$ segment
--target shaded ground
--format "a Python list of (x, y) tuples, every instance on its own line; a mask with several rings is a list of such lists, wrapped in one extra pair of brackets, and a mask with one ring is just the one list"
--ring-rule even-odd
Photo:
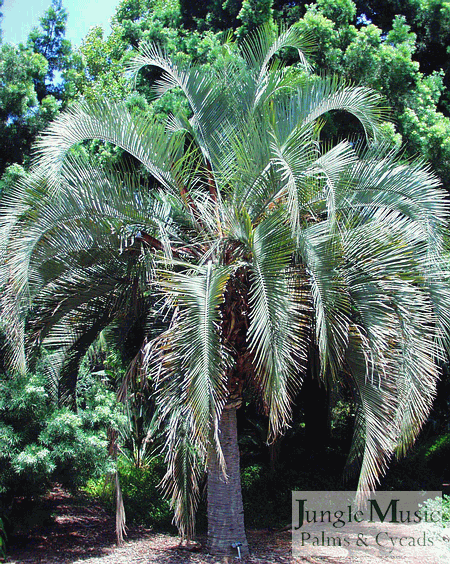
[[(20, 507), (21, 523), (11, 538), (11, 544), (6, 562), (10, 564), (27, 564), (31, 563), (52, 564), (217, 564), (220, 560), (207, 554), (204, 549), (204, 538), (199, 538), (198, 550), (193, 552), (180, 548), (178, 537), (156, 533), (144, 528), (129, 528), (126, 544), (120, 547), (115, 546), (114, 516), (108, 514), (102, 506), (80, 498), (74, 498), (63, 489), (55, 487), (51, 493), (43, 499), (41, 504), (32, 510), (23, 503)], [(319, 555), (306, 550), (295, 560), (291, 554), (291, 531), (265, 531), (248, 531), (251, 556), (244, 562), (260, 564), (380, 564), (384, 562), (391, 564), (446, 564), (450, 559), (439, 560), (429, 551), (414, 551), (407, 553), (403, 550), (386, 558), (366, 552), (349, 555), (346, 550), (332, 550)], [(237, 557), (222, 560), (230, 564), (239, 562)], [(405, 529), (404, 534), (410, 534), (410, 529)]]
[[(10, 564), (46, 563), (71, 564), (139, 564), (143, 563), (178, 564), (209, 564), (216, 563), (217, 559), (205, 553), (203, 548), (205, 539), (199, 538), (201, 544), (195, 553), (179, 547), (179, 539), (170, 535), (158, 534), (141, 527), (129, 528), (125, 544), (118, 548), (115, 543), (115, 525), (114, 516), (105, 511), (101, 505), (93, 503), (82, 498), (75, 498), (61, 488), (55, 487), (31, 513), (31, 507), (19, 507), (21, 514), (21, 524), (12, 537), (6, 561)], [(272, 532), (249, 532), (249, 541), (252, 551), (252, 557), (247, 561), (259, 564), (273, 563), (284, 564), (292, 562), (290, 553), (291, 543), (291, 531)], [(237, 563), (237, 559), (230, 559)]]
[(60, 487), (56, 487), (38, 503), (32, 506), (27, 504), (26, 500), (20, 500), (14, 512), (19, 518), (12, 523), (13, 533), (10, 538), (7, 562), (72, 562), (82, 557), (98, 556), (103, 554), (114, 546), (114, 518), (105, 511), (100, 505), (91, 503), (87, 504), (83, 498), (76, 499)]

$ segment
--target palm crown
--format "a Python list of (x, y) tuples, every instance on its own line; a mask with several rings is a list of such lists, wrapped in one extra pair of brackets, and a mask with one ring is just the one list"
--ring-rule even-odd
[[(393, 453), (402, 451), (412, 443), (430, 409), (449, 326), (449, 293), (442, 235), (447, 221), (447, 204), (437, 179), (421, 163), (404, 163), (377, 138), (383, 113), (377, 96), (369, 90), (310, 75), (303, 55), (309, 50), (309, 41), (293, 28), (277, 34), (264, 28), (232, 52), (220, 72), (179, 65), (154, 46), (143, 46), (130, 67), (135, 72), (147, 64), (163, 70), (155, 91), (160, 95), (174, 87), (181, 88), (189, 103), (191, 115), (170, 116), (165, 123), (130, 114), (122, 104), (78, 104), (58, 118), (38, 141), (34, 176), (7, 199), (1, 222), (4, 291), (3, 306), (15, 365), (25, 367), (24, 318), (32, 306), (28, 346), (45, 343), (55, 353), (55, 369), (75, 386), (74, 368), (100, 329), (138, 302), (157, 304), (169, 323), (145, 347), (144, 366), (152, 379), (159, 404), (158, 421), (165, 426), (168, 469), (166, 489), (173, 499), (177, 523), (184, 534), (191, 535), (200, 474), (206, 462), (209, 476), (230, 468), (221, 440), (225, 415), (239, 407), (245, 387), (254, 387), (269, 418), (271, 439), (288, 426), (292, 402), (299, 389), (312, 342), (320, 357), (320, 378), (330, 385), (351, 385), (359, 406), (351, 461), (361, 461), (359, 491), (372, 491)], [(70, 148), (91, 137), (116, 143), (144, 166), (147, 176), (128, 170), (105, 170)], [(320, 132), (324, 116), (335, 109), (356, 115), (366, 134), (367, 143), (320, 143)], [(283, 66), (278, 54), (287, 47), (298, 49), (300, 63), (294, 70)]]

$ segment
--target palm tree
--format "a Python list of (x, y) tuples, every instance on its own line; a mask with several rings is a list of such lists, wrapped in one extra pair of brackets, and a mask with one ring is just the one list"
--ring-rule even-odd
[[(378, 133), (383, 114), (375, 92), (310, 74), (304, 55), (310, 42), (293, 28), (278, 34), (263, 28), (240, 46), (231, 46), (220, 71), (204, 70), (172, 60), (154, 45), (143, 45), (129, 68), (135, 72), (149, 64), (163, 71), (155, 91), (160, 95), (175, 87), (184, 92), (192, 114), (171, 116), (164, 123), (128, 113), (126, 106), (103, 102), (76, 105), (59, 117), (38, 141), (35, 173), (7, 200), (0, 225), (3, 261), (3, 315), (9, 320), (8, 335), (15, 366), (25, 368), (25, 321), (28, 314), (33, 328), (27, 344), (51, 344), (57, 353), (84, 350), (78, 343), (92, 327), (86, 342), (120, 313), (131, 292), (150, 302), (168, 324), (142, 347), (143, 366), (154, 387), (160, 427), (164, 429), (167, 467), (164, 490), (172, 499), (176, 522), (183, 536), (192, 537), (201, 475), (207, 469), (209, 551), (218, 554), (236, 554), (236, 542), (247, 555), (240, 480), (236, 417), (246, 389), (253, 388), (269, 421), (269, 441), (289, 426), (292, 402), (301, 385), (312, 342), (320, 359), (320, 379), (327, 385), (351, 385), (359, 405), (350, 464), (360, 463), (359, 491), (362, 495), (374, 489), (394, 453), (399, 455), (412, 444), (431, 407), (450, 322), (448, 275), (443, 235), (448, 220), (446, 199), (435, 176), (420, 163), (406, 163), (380, 141)], [(146, 173), (104, 170), (71, 148), (92, 137), (120, 146), (144, 167)], [(367, 137), (359, 144), (346, 141), (324, 144), (320, 132), (327, 114), (344, 110), (358, 119)], [(285, 48), (297, 48), (301, 62), (294, 68), (284, 67), (279, 54)]]

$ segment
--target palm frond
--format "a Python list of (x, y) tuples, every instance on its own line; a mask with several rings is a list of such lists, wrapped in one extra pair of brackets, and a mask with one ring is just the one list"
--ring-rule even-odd
[(183, 539), (191, 540), (195, 533), (195, 517), (200, 495), (200, 485), (205, 466), (207, 447), (197, 430), (197, 421), (189, 405), (184, 401), (185, 395), (181, 392), (185, 384), (185, 375), (180, 355), (172, 354), (173, 330), (176, 326), (179, 310), (175, 310), (171, 327), (145, 346), (144, 351), (143, 366), (155, 389), (155, 404), (157, 408), (151, 425), (155, 434), (159, 433), (162, 437), (162, 450), (167, 466), (167, 470), (160, 485), (165, 496), (169, 499), (174, 512), (174, 521)]
[(171, 500), (171, 506), (174, 510), (174, 521), (180, 533), (182, 539), (190, 540), (194, 538), (197, 507), (200, 497), (200, 485), (204, 470), (206, 457), (203, 450), (191, 432), (195, 425), (190, 418), (187, 410), (172, 405), (171, 413), (169, 420), (164, 422), (166, 430), (166, 442), (165, 447), (166, 453), (167, 471), (161, 483), (163, 494)]
[(293, 300), (291, 281), (294, 271), (289, 268), (293, 247), (288, 228), (280, 220), (280, 216), (274, 213), (260, 223), (251, 233), (246, 242), (251, 258), (248, 265), (250, 281), (249, 299), (250, 313), (250, 324), (247, 335), (248, 346), (253, 355), (256, 375), (256, 384), (268, 414), (270, 425), (270, 434), (273, 438), (288, 425), (292, 397), (299, 384), (302, 364), (306, 357), (307, 331), (300, 321), (296, 304)]
[(389, 358), (386, 358), (381, 374), (374, 366), (371, 354), (371, 349), (361, 329), (355, 326), (350, 330), (349, 346), (346, 360), (349, 367), (355, 392), (355, 398), (358, 407), (352, 447), (347, 464), (347, 470), (359, 469), (358, 495), (360, 500), (367, 499), (368, 495), (375, 490), (380, 476), (384, 475), (394, 451), (398, 435), (398, 428), (395, 416), (399, 407), (397, 396), (397, 389), (394, 372), (397, 364), (393, 358), (393, 366), (389, 369)]
[(221, 90), (217, 88), (218, 84), (216, 75), (210, 68), (208, 72), (180, 63), (176, 65), (158, 45), (145, 43), (140, 45), (139, 52), (130, 62), (128, 69), (136, 75), (143, 66), (153, 66), (162, 70), (163, 74), (156, 85), (156, 93), (160, 96), (169, 90), (175, 87), (181, 88), (193, 112), (191, 123), (193, 130), (199, 131), (197, 137), (200, 141), (201, 146), (206, 149), (211, 141), (213, 134), (220, 125), (226, 111), (226, 98)]
[(382, 107), (380, 95), (374, 91), (365, 87), (348, 85), (338, 78), (322, 78), (313, 77), (305, 79), (299, 87), (296, 94), (292, 96), (291, 101), (292, 107), (296, 109), (298, 122), (306, 124), (315, 122), (329, 112), (336, 111), (345, 111), (356, 117), (362, 125), (366, 135), (370, 139), (379, 137), (378, 126), (386, 116), (386, 110)]
[(172, 330), (177, 339), (172, 343), (173, 355), (177, 356), (184, 374), (184, 381), (181, 392), (185, 403), (189, 408), (195, 421), (196, 431), (204, 444), (212, 440), (220, 453), (220, 447), (217, 435), (219, 417), (227, 396), (227, 388), (224, 378), (229, 360), (228, 355), (219, 339), (220, 306), (224, 299), (224, 289), (231, 273), (231, 267), (218, 267), (210, 263), (188, 274), (171, 272), (163, 273), (159, 285), (174, 298), (180, 307), (178, 318)]
[[(433, 305), (432, 294), (429, 290), (425, 265), (430, 243), (420, 223), (407, 217), (384, 209), (383, 213), (363, 214), (357, 223), (351, 214), (346, 216), (351, 228), (344, 234), (345, 277), (356, 318), (360, 324), (359, 334), (354, 331), (346, 359), (356, 386), (360, 407), (355, 433), (352, 461), (362, 460), (359, 488), (361, 492), (373, 490), (380, 476), (384, 474), (389, 460), (394, 453), (404, 454), (416, 438), (431, 409), (439, 376), (438, 364), (442, 359), (442, 351), (439, 339), (439, 313)], [(382, 427), (390, 429), (381, 437)], [(363, 356), (366, 367), (363, 371)]]
[(294, 26), (286, 29), (281, 29), (276, 32), (268, 23), (253, 32), (240, 46), (240, 50), (244, 55), (250, 67), (259, 73), (259, 77), (266, 73), (271, 59), (284, 48), (289, 47), (296, 49), (303, 66), (309, 67), (304, 55), (312, 52), (314, 48), (314, 43), (311, 35), (306, 34), (297, 27)]
[[(149, 120), (130, 114), (124, 104), (114, 104), (103, 101), (90, 104), (80, 103), (73, 106), (58, 116), (42, 134), (35, 145), (35, 161), (47, 176), (54, 177), (60, 170), (68, 151), (75, 145), (80, 142), (92, 139), (99, 139), (110, 142), (120, 147), (132, 155), (142, 163), (158, 182), (168, 190), (176, 189), (176, 183), (172, 176), (170, 168), (172, 160), (176, 160), (177, 148), (177, 141), (170, 136), (164, 124), (156, 120)], [(173, 158), (167, 157), (173, 154)]]
[(298, 250), (304, 261), (310, 277), (311, 289), (314, 303), (315, 337), (318, 346), (322, 377), (325, 378), (328, 369), (332, 379), (336, 379), (343, 364), (344, 355), (348, 345), (348, 333), (351, 316), (351, 305), (344, 278), (340, 273), (339, 268), (342, 259), (343, 251), (340, 239), (336, 234), (332, 223), (327, 220), (305, 228), (298, 237)]
[(395, 152), (380, 158), (376, 150), (368, 149), (348, 171), (344, 178), (344, 185), (350, 187), (345, 193), (344, 205), (359, 206), (378, 211), (383, 209), (394, 210), (413, 220), (421, 221), (435, 227), (444, 224), (448, 213), (449, 206), (445, 192), (440, 186), (440, 181), (429, 169), (419, 162), (404, 163)]

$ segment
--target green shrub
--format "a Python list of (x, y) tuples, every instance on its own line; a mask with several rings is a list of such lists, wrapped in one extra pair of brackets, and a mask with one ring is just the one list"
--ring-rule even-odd
[(283, 470), (283, 479), (280, 479), (280, 473), (275, 474), (269, 471), (269, 468), (260, 464), (255, 464), (242, 469), (241, 476), (241, 481), (245, 516), (247, 527), (256, 529), (282, 526), (289, 522), (291, 517), (291, 493), (289, 477), (285, 476)]
[(85, 483), (90, 477), (102, 475), (111, 463), (108, 458), (106, 429), (93, 431), (86, 422), (86, 415), (83, 411), (76, 414), (66, 409), (61, 409), (54, 412), (46, 423), (45, 427), (38, 437), (39, 443), (45, 445), (50, 451), (49, 456), (54, 465), (53, 474), (54, 479), (69, 487), (76, 487)]
[(138, 468), (123, 459), (119, 459), (118, 467), (124, 501), (128, 513), (133, 521), (150, 525), (159, 528), (165, 528), (170, 527), (173, 515), (168, 502), (163, 498), (158, 486), (165, 472), (165, 467), (161, 459), (155, 457), (147, 466)]
[(447, 464), (448, 458), (450, 455), (450, 433), (443, 435), (438, 437), (433, 440), (431, 444), (427, 445), (424, 454), (424, 458), (427, 463), (434, 465), (439, 467)]
[[(158, 457), (153, 457), (146, 466), (137, 467), (124, 457), (119, 457), (118, 468), (125, 509), (128, 523), (141, 524), (154, 529), (175, 532), (172, 522), (173, 514), (168, 502), (163, 498), (158, 486), (165, 472), (164, 462)], [(114, 494), (112, 484), (103, 478), (88, 480), (87, 485), (84, 491), (91, 497), (97, 498), (114, 510)]]
[(35, 444), (25, 445), (23, 449), (15, 456), (11, 457), (11, 467), (16, 476), (22, 483), (26, 483), (29, 486), (21, 491), (23, 495), (32, 495), (35, 490), (40, 490), (42, 484), (46, 483), (55, 469), (55, 465), (51, 458), (51, 453), (48, 449)]
[(440, 436), (419, 440), (414, 448), (403, 458), (398, 461), (393, 461), (386, 476), (381, 483), (380, 489), (393, 490), (409, 490), (440, 491), (442, 488), (442, 483), (448, 479), (448, 462), (450, 455), (450, 434), (446, 434)]
[(76, 488), (85, 483), (89, 477), (104, 475), (111, 467), (107, 449), (107, 429), (110, 424), (117, 426), (121, 407), (117, 406), (110, 393), (99, 388), (96, 395), (85, 403), (85, 409), (79, 409), (77, 414), (65, 408), (57, 408), (46, 389), (46, 378), (38, 373), (25, 377), (3, 375), (0, 384), (0, 506), (7, 506), (14, 496), (32, 496), (44, 492), (52, 481), (57, 481), (70, 488)]

